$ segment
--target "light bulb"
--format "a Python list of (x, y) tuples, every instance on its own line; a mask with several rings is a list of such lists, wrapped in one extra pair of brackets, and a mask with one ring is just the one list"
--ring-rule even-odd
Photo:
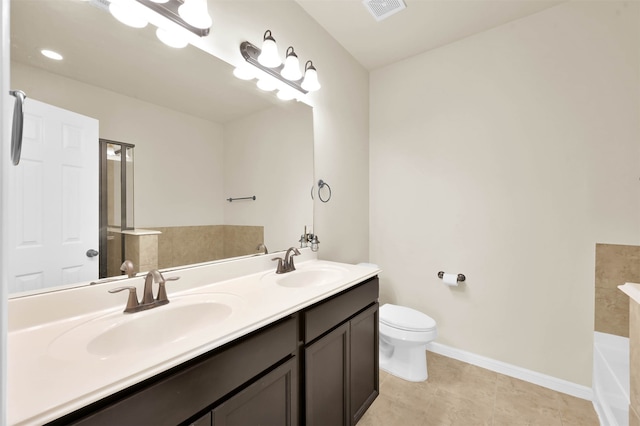
[(242, 80), (251, 80), (255, 78), (256, 78), (256, 74), (255, 70), (248, 66), (248, 64), (244, 64), (235, 68), (233, 72), (234, 76)]
[(172, 31), (159, 27), (156, 31), (156, 35), (158, 39), (168, 46), (175, 48), (183, 48), (187, 46), (188, 42), (185, 38), (180, 35), (175, 32), (177, 31)]
[(270, 78), (260, 78), (257, 83), (257, 87), (264, 91), (272, 91), (276, 89), (277, 88), (277, 84)]
[(280, 88), (277, 94), (277, 96), (280, 100), (287, 101), (291, 100), (295, 98), (297, 94), (295, 93), (294, 89), (287, 87), (282, 87), (284, 88)]
[(208, 13), (206, 0), (187, 0), (178, 8), (178, 12), (181, 18), (191, 26), (201, 29), (207, 29), (211, 27), (212, 23), (212, 19)]
[(267, 30), (264, 35), (262, 47), (260, 55), (258, 57), (258, 62), (265, 67), (274, 68), (278, 66), (282, 63), (280, 58), (278, 54), (277, 46), (275, 40), (272, 36), (270, 30)]
[(125, 25), (135, 28), (144, 28), (148, 23), (148, 21), (144, 15), (145, 11), (140, 4), (133, 0), (114, 0), (109, 5), (109, 10), (113, 17)]
[(317, 71), (310, 60), (305, 65), (305, 71), (304, 78), (301, 84), (302, 88), (308, 91), (313, 91), (320, 90), (321, 86), (318, 80)]
[(291, 81), (296, 81), (302, 78), (302, 74), (300, 70), (300, 66), (298, 58), (292, 46), (290, 46), (287, 50), (284, 66), (280, 74), (285, 78)]

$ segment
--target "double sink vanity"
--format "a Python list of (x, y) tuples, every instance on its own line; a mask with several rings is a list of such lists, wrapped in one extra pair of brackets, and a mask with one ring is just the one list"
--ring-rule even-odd
[(307, 248), (296, 259), (296, 270), (276, 275), (271, 256), (261, 256), (164, 272), (166, 290), (170, 303), (139, 312), (123, 313), (129, 297), (127, 290), (112, 294), (108, 291), (133, 285), (141, 295), (145, 277), (136, 277), (117, 281), (10, 299), (9, 304), (8, 362), (8, 424), (157, 425), (191, 424), (196, 425), (259, 424), (354, 425), (378, 395), (378, 269), (372, 266), (352, 265), (318, 260)]

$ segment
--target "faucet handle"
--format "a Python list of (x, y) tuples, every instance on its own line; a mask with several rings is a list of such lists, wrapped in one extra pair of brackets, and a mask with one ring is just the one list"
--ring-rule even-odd
[(285, 266), (286, 272), (295, 271), (296, 269), (294, 263), (294, 256), (300, 255), (301, 254), (299, 250), (295, 247), (291, 247), (287, 252), (288, 255), (289, 253), (288, 260), (286, 256), (285, 259)]
[(137, 291), (136, 287), (132, 286), (124, 286), (126, 287), (121, 287), (109, 290), (108, 289), (109, 293), (115, 293), (126, 290), (129, 290), (129, 295), (127, 303), (125, 308), (123, 312), (128, 313), (135, 312), (139, 305), (139, 302), (137, 296)]
[(281, 274), (286, 272), (286, 271), (284, 267), (283, 258), (279, 257), (276, 257), (271, 260), (273, 261), (278, 261), (277, 269), (276, 270), (276, 274)]
[(156, 301), (157, 305), (163, 305), (169, 303), (169, 300), (166, 292), (165, 283), (168, 281), (175, 281), (180, 279), (181, 278), (176, 276), (176, 277), (163, 278), (159, 283), (158, 295)]

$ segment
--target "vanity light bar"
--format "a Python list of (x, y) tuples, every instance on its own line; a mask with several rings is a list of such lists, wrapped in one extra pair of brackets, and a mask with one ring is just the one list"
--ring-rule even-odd
[(200, 29), (189, 24), (179, 15), (178, 8), (185, 2), (182, 0), (170, 0), (165, 3), (159, 3), (148, 0), (136, 0), (136, 1), (184, 28), (189, 31), (200, 37), (207, 36), (210, 32), (210, 28)]
[(303, 89), (301, 86), (302, 79), (295, 81), (288, 80), (281, 75), (281, 70), (285, 67), (282, 64), (274, 68), (270, 68), (262, 65), (258, 60), (261, 50), (250, 42), (245, 41), (240, 44), (240, 50), (242, 55), (247, 62), (271, 76), (284, 83), (296, 90), (304, 94), (308, 94), (308, 90)]

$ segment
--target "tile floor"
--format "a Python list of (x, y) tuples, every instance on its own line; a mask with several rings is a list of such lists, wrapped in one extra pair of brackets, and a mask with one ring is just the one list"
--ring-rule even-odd
[(529, 425), (552, 426), (599, 426), (599, 421), (591, 402), (567, 395), (430, 352), (428, 352), (428, 381), (419, 383), (407, 382), (384, 372), (380, 371), (380, 394), (359, 422), (357, 426), (443, 426), (447, 425), (466, 426), (484, 425), (489, 426), (512, 426)]

